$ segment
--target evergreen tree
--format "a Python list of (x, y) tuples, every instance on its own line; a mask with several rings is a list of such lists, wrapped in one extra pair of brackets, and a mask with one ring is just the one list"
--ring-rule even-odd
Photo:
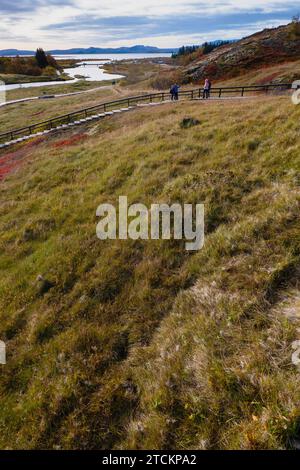
[(40, 68), (44, 68), (48, 66), (49, 65), (48, 62), (47, 57), (43, 49), (42, 48), (38, 48), (36, 52), (35, 56), (37, 63)]

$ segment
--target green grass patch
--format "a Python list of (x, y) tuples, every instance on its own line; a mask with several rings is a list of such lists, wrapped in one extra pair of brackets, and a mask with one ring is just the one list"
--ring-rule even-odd
[[(50, 137), (31, 149), (21, 168), (1, 183), (0, 237), (0, 336), (7, 344), (8, 364), (0, 370), (0, 448), (167, 449), (270, 449), (289, 448), (299, 426), (300, 375), (291, 362), (292, 343), (297, 337), (297, 330), (276, 308), (287, 290), (299, 283), (299, 176), (300, 164), (298, 143), (300, 110), (286, 98), (264, 98), (254, 101), (210, 103), (187, 102), (131, 112), (80, 129), (87, 137), (83, 140), (75, 139), (76, 131)], [(205, 203), (206, 239), (204, 249), (195, 253), (186, 252), (182, 241), (99, 241), (96, 237), (96, 207), (103, 202), (117, 204), (119, 195), (127, 195), (130, 202)], [(187, 115), (201, 121), (201, 125), (182, 129), (179, 125)], [(41, 289), (42, 279), (52, 284), (50, 289)], [(59, 143), (63, 138), (69, 145)]]

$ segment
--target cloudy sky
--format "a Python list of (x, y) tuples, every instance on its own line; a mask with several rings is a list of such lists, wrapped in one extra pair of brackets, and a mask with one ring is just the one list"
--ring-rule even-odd
[(0, 0), (0, 49), (13, 48), (30, 49), (43, 46), (45, 49), (96, 46), (100, 47), (142, 44), (163, 47), (175, 47), (185, 44), (199, 44), (206, 40), (223, 39), (237, 39), (264, 28), (288, 23), (293, 15), (300, 11), (300, 0), (262, 0), (120, 0)]

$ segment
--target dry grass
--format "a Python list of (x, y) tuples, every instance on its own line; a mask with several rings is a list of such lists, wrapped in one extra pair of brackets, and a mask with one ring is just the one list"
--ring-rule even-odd
[[(8, 364), (0, 371), (0, 448), (129, 448), (272, 449), (289, 448), (299, 425), (300, 375), (291, 362), (292, 343), (297, 336), (295, 326), (284, 317), (273, 312), (290, 289), (297, 289), (299, 261), (299, 126), (300, 110), (285, 97), (236, 102), (184, 103), (134, 111), (79, 130), (87, 136), (83, 140), (70, 133), (53, 136), (36, 146), (30, 147), (21, 167), (1, 184), (0, 224), (1, 228), (0, 337), (7, 342)], [(206, 242), (203, 251), (187, 253), (181, 242), (157, 241), (126, 241), (100, 242), (95, 235), (97, 206), (102, 202), (116, 203), (120, 194), (128, 195), (129, 202), (204, 202), (206, 207)], [(185, 116), (198, 119), (201, 124), (186, 130), (180, 124)], [(39, 274), (50, 282), (51, 288), (36, 281)]]
[(67, 77), (63, 78), (56, 75), (48, 75), (50, 76), (44, 75), (32, 76), (28, 75), (16, 74), (0, 73), (0, 80), (9, 85), (10, 84), (17, 84), (40, 82), (62, 81), (63, 84)]
[(254, 85), (263, 85), (271, 83), (291, 83), (296, 80), (300, 78), (300, 60), (295, 60), (295, 61), (263, 67), (257, 70), (250, 71), (237, 77), (231, 79), (215, 81), (213, 85), (222, 86), (231, 86)]
[(65, 114), (108, 101), (117, 100), (131, 92), (115, 87), (105, 87), (90, 92), (72, 96), (61, 97), (53, 99), (44, 99), (18, 103), (7, 106), (0, 109), (0, 128), (3, 133), (12, 129), (16, 129), (28, 126), (28, 125), (37, 123)]
[(80, 80), (74, 83), (63, 82), (59, 85), (51, 85), (35, 87), (24, 88), (24, 87), (6, 91), (6, 100), (9, 101), (26, 98), (38, 96), (58, 94), (62, 94), (90, 90), (102, 86), (106, 86), (110, 83), (106, 81), (99, 81), (97, 82), (91, 81)]
[(126, 77), (120, 81), (121, 85), (128, 87), (129, 86), (136, 88), (136, 84), (143, 86), (149, 86), (149, 80), (154, 76), (164, 70), (165, 66), (159, 65), (156, 63), (155, 59), (136, 59), (134, 60), (126, 60), (118, 61), (114, 63), (109, 63), (105, 65), (105, 69), (110, 73), (123, 75)]

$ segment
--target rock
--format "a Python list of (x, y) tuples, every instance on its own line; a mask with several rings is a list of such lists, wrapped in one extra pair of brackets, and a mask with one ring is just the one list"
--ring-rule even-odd
[(53, 288), (55, 284), (50, 281), (46, 279), (41, 275), (38, 275), (37, 277), (38, 289), (40, 295), (44, 295), (46, 293), (52, 288)]
[(292, 443), (292, 448), (297, 449), (295, 450), (300, 450), (300, 440), (295, 438), (293, 440), (292, 438), (291, 445)]
[(192, 117), (187, 117), (183, 119), (180, 124), (180, 127), (185, 129), (188, 128), (195, 126), (200, 124), (200, 121), (198, 119), (190, 118)]

